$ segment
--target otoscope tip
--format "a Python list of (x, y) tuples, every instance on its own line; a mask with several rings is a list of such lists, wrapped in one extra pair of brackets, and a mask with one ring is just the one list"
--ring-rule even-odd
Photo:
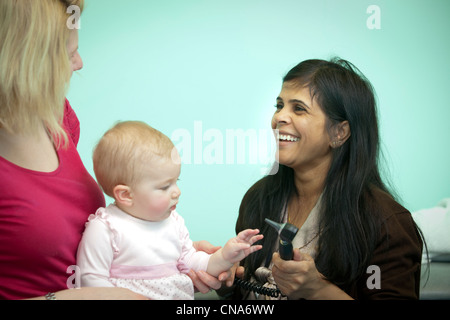
[(265, 222), (267, 223), (274, 228), (275, 228), (275, 230), (279, 233), (281, 230), (283, 225), (279, 223), (273, 221), (267, 218), (265, 218)]

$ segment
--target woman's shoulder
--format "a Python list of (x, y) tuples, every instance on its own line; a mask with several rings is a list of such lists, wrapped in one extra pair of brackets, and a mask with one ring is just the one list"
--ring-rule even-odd
[(78, 118), (75, 112), (72, 108), (68, 100), (66, 98), (65, 102), (64, 111), (64, 117), (63, 122), (64, 128), (67, 132), (69, 136), (72, 140), (75, 146), (77, 146), (79, 140), (80, 134), (80, 123)]
[(371, 264), (379, 267), (381, 278), (380, 289), (369, 289), (364, 285), (368, 282), (369, 273), (364, 277), (363, 290), (369, 299), (383, 299), (410, 298), (417, 299), (419, 294), (420, 270), (422, 256), (423, 242), (422, 237), (409, 211), (399, 203), (388, 193), (381, 190), (374, 190), (371, 194), (381, 209), (381, 227), (378, 242), (372, 256)]
[(371, 196), (377, 206), (380, 210), (382, 220), (388, 219), (395, 215), (403, 214), (410, 215), (410, 211), (397, 201), (394, 196), (387, 192), (379, 188), (374, 187), (370, 191)]
[(374, 189), (372, 194), (380, 209), (381, 221), (383, 226), (381, 230), (381, 238), (388, 236), (391, 240), (392, 243), (393, 239), (399, 238), (402, 242), (405, 236), (414, 240), (415, 244), (419, 247), (421, 247), (421, 237), (410, 211), (393, 198), (395, 197), (384, 191), (379, 189)]

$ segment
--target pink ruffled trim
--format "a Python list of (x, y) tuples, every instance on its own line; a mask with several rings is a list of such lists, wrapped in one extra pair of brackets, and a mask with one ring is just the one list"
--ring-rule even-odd
[(111, 278), (132, 279), (156, 279), (170, 276), (176, 274), (180, 273), (177, 267), (177, 262), (171, 262), (169, 263), (151, 266), (137, 266), (115, 265), (111, 266), (110, 275)]

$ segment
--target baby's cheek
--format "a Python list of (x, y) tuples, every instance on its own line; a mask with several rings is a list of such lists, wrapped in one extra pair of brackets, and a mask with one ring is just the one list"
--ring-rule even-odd
[(156, 199), (150, 203), (149, 211), (150, 209), (153, 213), (154, 212), (160, 213), (167, 210), (169, 206), (170, 202), (168, 199)]

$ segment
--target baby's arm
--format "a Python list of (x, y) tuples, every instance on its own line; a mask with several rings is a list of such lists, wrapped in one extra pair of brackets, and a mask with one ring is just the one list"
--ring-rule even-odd
[(113, 287), (114, 285), (108, 280), (110, 273), (110, 269), (113, 258), (113, 250), (111, 246), (111, 235), (107, 226), (98, 217), (90, 221), (84, 233), (78, 249), (77, 258), (77, 264), (80, 268), (81, 272), (81, 287)]
[(207, 268), (208, 273), (214, 276), (218, 276), (222, 272), (231, 268), (235, 263), (240, 261), (252, 253), (261, 249), (263, 245), (254, 245), (252, 244), (262, 239), (264, 235), (258, 235), (259, 231), (258, 229), (246, 229), (233, 238), (228, 241), (223, 248), (220, 249), (211, 255)]

